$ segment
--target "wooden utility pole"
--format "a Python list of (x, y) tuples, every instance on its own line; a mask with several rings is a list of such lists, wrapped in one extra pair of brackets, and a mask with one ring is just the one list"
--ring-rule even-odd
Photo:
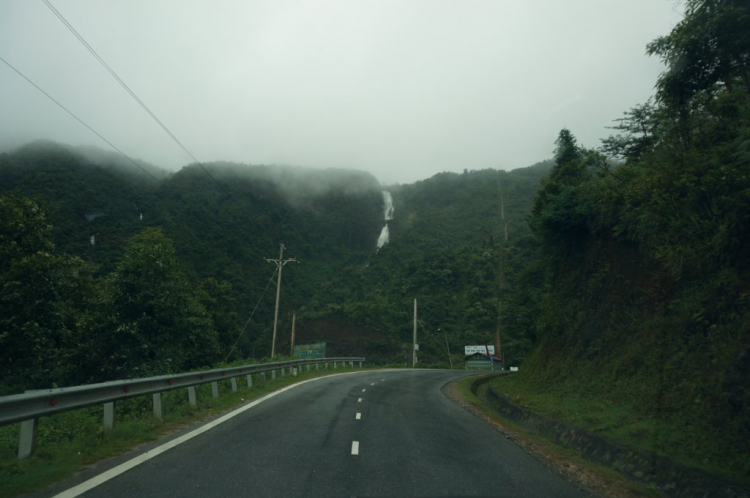
[(285, 265), (290, 262), (294, 262), (299, 263), (296, 259), (292, 258), (285, 260), (283, 258), (283, 253), (285, 248), (284, 244), (280, 244), (280, 255), (278, 259), (266, 259), (267, 262), (272, 262), (276, 264), (278, 270), (277, 287), (274, 319), (271, 358), (275, 357), (275, 346), (277, 334), (277, 328), (280, 298), (280, 290), (281, 286), (282, 270)]
[(414, 299), (413, 327), (413, 337), (412, 360), (412, 367), (415, 368), (416, 363), (417, 359), (416, 355), (417, 347), (417, 299)]
[[(450, 352), (449, 345), (446, 332), (443, 329), (447, 352), (448, 354), (449, 362), (451, 369), (453, 368), (451, 355)], [(438, 328), (438, 332), (442, 329)]]
[(504, 369), (504, 360), (502, 352), (501, 327), (502, 302), (503, 298), (504, 280), (504, 254), (505, 248), (508, 238), (508, 232), (507, 223), (505, 222), (504, 207), (504, 200), (501, 190), (500, 194), (501, 222), (504, 236), (501, 242), (499, 252), (499, 287), (498, 294), (497, 317), (495, 340), (495, 354), (503, 364)]
[(295, 328), (296, 316), (296, 312), (293, 312), (292, 323), (291, 340), (290, 357), (294, 357), (295, 339)]

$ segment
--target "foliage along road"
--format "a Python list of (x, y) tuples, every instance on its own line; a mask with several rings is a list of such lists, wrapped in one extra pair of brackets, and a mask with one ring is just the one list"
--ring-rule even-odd
[[(260, 403), (242, 406), (217, 426), (214, 421), (151, 447), (109, 464), (110, 469), (93, 477), (81, 475), (76, 481), (84, 481), (58, 496), (76, 496), (83, 491), (87, 497), (180, 496), (447, 496), (580, 497), (584, 495), (503, 436), (440, 393), (444, 384), (469, 373), (443, 370), (361, 371), (315, 379), (286, 389)], [(159, 450), (183, 439), (187, 440), (164, 451)], [(194, 437), (189, 436), (201, 430), (205, 431)]]

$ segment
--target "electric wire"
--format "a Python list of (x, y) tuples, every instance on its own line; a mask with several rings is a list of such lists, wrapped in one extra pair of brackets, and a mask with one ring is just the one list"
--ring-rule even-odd
[[(63, 105), (57, 100), (45, 91), (1, 56), (0, 60), (38, 90), (79, 122), (97, 136), (134, 165), (164, 188), (168, 188), (163, 182), (150, 173), (111, 142), (104, 137)], [(12, 196), (7, 193), (2, 193), (6, 196), (19, 204), (24, 204), (19, 199)], [(177, 191), (175, 191), (177, 198), (184, 201), (182, 195)], [(194, 231), (189, 227), (191, 232), (196, 235)]]
[(237, 339), (230, 350), (226, 357), (225, 356), (224, 362), (226, 363), (228, 359), (231, 355), (234, 350), (240, 339), (243, 335), (250, 321), (258, 307), (261, 301), (268, 289), (275, 275), (278, 270), (278, 267), (276, 267), (267, 285), (256, 304), (254, 309), (245, 324)]
[(164, 183), (150, 173), (117, 147), (86, 123), (49, 94), (7, 61), (0, 56), (0, 60), (56, 104), (79, 122), (115, 150), (131, 162), (138, 168), (149, 176), (155, 181), (164, 187)]
[(220, 188), (224, 189), (223, 185), (219, 183), (203, 165), (182, 143), (134, 92), (104, 60), (51, 3), (49, 0), (42, 0), (45, 4), (68, 29), (111, 75), (150, 116), (185, 153), (190, 156), (193, 160)]
[[(185, 153), (190, 156), (193, 160), (219, 188), (228, 193), (226, 189), (180, 141), (132, 90), (88, 43), (54, 6), (47, 0), (43, 0), (45, 4), (110, 74), (152, 118)], [(0, 58), (4, 63), (56, 104), (138, 168), (162, 186), (166, 187), (164, 183), (147, 171), (121, 150), (86, 123), (7, 61), (1, 57)], [(245, 331), (250, 320), (259, 306), (259, 300), (234, 344), (227, 358), (231, 355)], [(265, 294), (275, 274), (276, 269), (262, 295), (261, 299)], [(176, 192), (178, 198), (182, 199), (180, 193)], [(18, 199), (11, 198), (18, 203)]]

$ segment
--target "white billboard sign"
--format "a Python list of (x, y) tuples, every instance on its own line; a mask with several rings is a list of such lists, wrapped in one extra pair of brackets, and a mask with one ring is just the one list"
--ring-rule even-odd
[(481, 353), (488, 354), (487, 349), (489, 346), (489, 354), (495, 354), (494, 345), (487, 346), (483, 345), (473, 345), (471, 346), (465, 346), (465, 355), (467, 356), (478, 352)]

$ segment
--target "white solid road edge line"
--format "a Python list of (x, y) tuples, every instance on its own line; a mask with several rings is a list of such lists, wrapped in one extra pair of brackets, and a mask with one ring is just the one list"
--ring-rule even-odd
[(358, 455), (359, 453), (359, 441), (354, 441), (352, 442), (351, 453), (353, 455)]
[[(329, 375), (306, 380), (288, 386), (264, 396), (192, 431), (148, 451), (73, 487), (66, 490), (54, 496), (53, 498), (74, 498), (115, 477), (171, 449), (207, 431), (257, 405), (288, 390), (306, 383), (337, 376), (354, 374), (367, 372), (351, 372)], [(354, 442), (352, 449), (353, 455), (355, 450)], [(358, 441), (356, 447), (358, 453)]]

